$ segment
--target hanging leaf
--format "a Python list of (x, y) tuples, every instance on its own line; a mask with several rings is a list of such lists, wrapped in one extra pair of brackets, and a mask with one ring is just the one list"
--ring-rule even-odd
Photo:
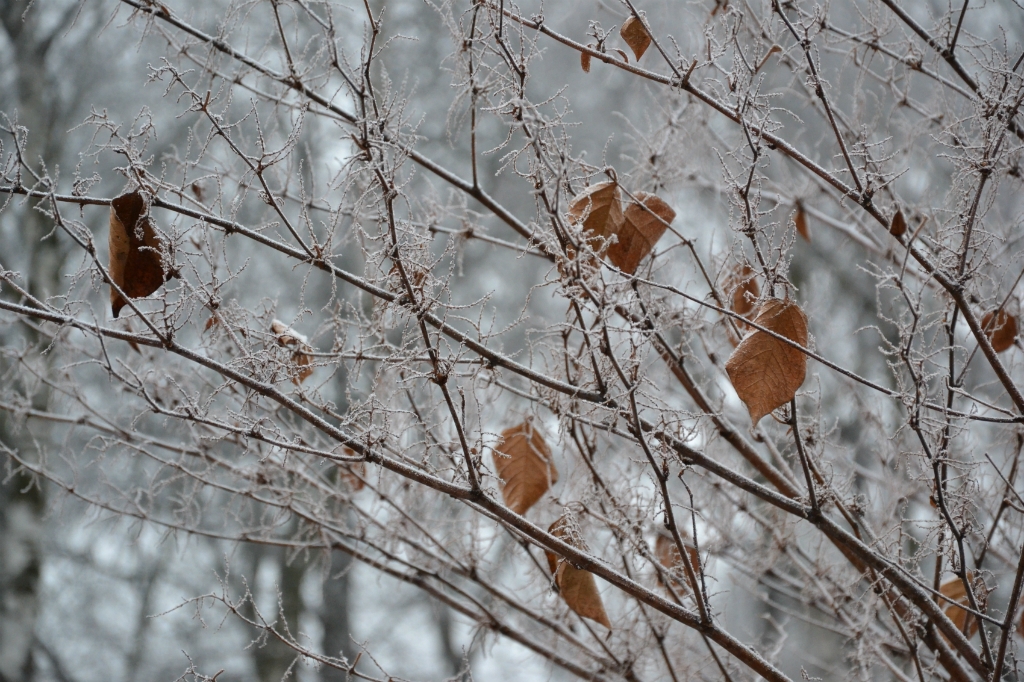
[(628, 206), (623, 209), (617, 184), (609, 181), (595, 184), (575, 197), (569, 207), (569, 219), (575, 223), (581, 223), (588, 238), (597, 237), (614, 242), (609, 244), (606, 256), (613, 265), (628, 274), (633, 274), (642, 260), (650, 253), (676, 215), (675, 211), (659, 197), (645, 192), (636, 192), (636, 201), (630, 201)]
[(890, 233), (895, 237), (899, 238), (906, 232), (907, 226), (905, 217), (901, 209), (898, 208), (891, 221), (889, 229)]
[[(739, 397), (748, 408), (752, 421), (756, 425), (762, 417), (790, 401), (803, 383), (806, 372), (806, 357), (803, 352), (760, 330), (756, 330), (744, 338), (726, 363), (726, 371)], [(753, 322), (806, 348), (808, 338), (807, 318), (796, 302), (771, 298), (762, 305)]]
[(624, 220), (616, 235), (618, 240), (607, 249), (607, 256), (611, 263), (627, 274), (633, 274), (642, 260), (649, 254), (676, 216), (675, 211), (659, 197), (646, 192), (636, 192), (635, 197), (639, 202), (630, 201), (623, 214)]
[(591, 68), (591, 55), (586, 52), (581, 52), (580, 57), (582, 70), (586, 73), (589, 73)]
[(611, 181), (605, 181), (588, 187), (573, 198), (569, 205), (568, 215), (572, 223), (581, 223), (585, 231), (597, 236), (607, 239), (613, 234), (617, 234), (624, 220), (622, 208), (617, 184)]
[[(140, 298), (152, 295), (168, 278), (162, 261), (162, 243), (152, 226), (149, 216), (148, 200), (138, 190), (116, 197), (111, 203), (108, 240), (110, 261), (108, 269), (112, 281), (130, 298)], [(127, 302), (112, 286), (111, 291), (112, 316), (117, 317)]]
[[(687, 577), (682, 559), (675, 541), (667, 535), (659, 534), (655, 541), (655, 555), (659, 562), (666, 568), (680, 576)], [(700, 565), (698, 552), (695, 547), (688, 542), (689, 536), (683, 535), (684, 544), (692, 567), (696, 572)], [(689, 591), (687, 586), (672, 577), (671, 583), (674, 590), (679, 593), (684, 594)], [(658, 578), (659, 584), (664, 585), (659, 573)]]
[(501, 444), (496, 446), (493, 458), (496, 473), (501, 480), (500, 487), (506, 506), (516, 513), (522, 515), (534, 505), (552, 485), (558, 481), (558, 473), (553, 464), (551, 452), (538, 429), (534, 427), (530, 420), (501, 432)]
[(989, 339), (995, 352), (1000, 353), (1012, 347), (1018, 334), (1018, 325), (1016, 317), (1002, 309), (987, 312), (982, 318), (981, 323), (982, 327)]
[[(574, 567), (567, 561), (550, 552), (545, 552), (548, 564), (563, 599), (570, 608), (579, 615), (599, 623), (610, 629), (611, 625), (605, 610), (592, 573)], [(583, 551), (589, 551), (578, 527), (572, 518), (564, 515), (549, 527), (550, 533), (568, 544)]]
[(280, 321), (275, 319), (271, 325), (271, 330), (280, 346), (293, 349), (292, 356), (293, 367), (289, 376), (296, 385), (300, 384), (313, 374), (313, 365), (312, 349), (306, 336), (299, 333)]
[[(978, 620), (961, 607), (954, 605), (949, 605), (944, 610), (945, 615), (952, 621), (962, 633), (967, 626), (965, 634), (969, 639), (978, 631)], [(969, 604), (965, 587), (959, 576), (946, 581), (940, 585), (940, 592), (947, 598), (965, 606)], [(979, 607), (984, 597), (984, 590), (975, 589), (975, 594), (979, 601)], [(972, 572), (968, 571), (968, 580), (974, 580)]]
[(794, 223), (797, 233), (806, 241), (811, 242), (808, 226), (806, 214), (801, 205), (798, 204), (796, 213), (794, 217)]
[(313, 360), (312, 356), (305, 352), (297, 350), (293, 354), (292, 359), (295, 364), (296, 370), (292, 377), (293, 382), (298, 385), (305, 381), (308, 377), (312, 375), (314, 370), (312, 366)]
[[(353, 492), (357, 492), (363, 489), (365, 486), (364, 478), (366, 474), (366, 465), (362, 460), (357, 462), (336, 462), (336, 468), (339, 482), (343, 483)], [(357, 453), (345, 445), (342, 449), (342, 454), (347, 457), (356, 457)]]
[[(727, 273), (723, 286), (728, 299), (729, 308), (734, 312), (749, 319), (760, 293), (760, 289), (754, 271), (746, 262), (735, 266)], [(729, 342), (735, 348), (742, 339), (742, 334), (749, 327), (744, 321), (732, 318), (736, 328), (735, 332), (731, 325), (727, 324), (726, 329)]]
[(637, 61), (642, 57), (651, 44), (652, 39), (641, 21), (634, 16), (630, 16), (622, 25), (620, 29), (620, 35), (634, 53)]
[(739, 315), (748, 316), (753, 310), (760, 291), (754, 270), (748, 264), (744, 263), (732, 270), (727, 277), (725, 283), (725, 290), (729, 298), (731, 310)]
[[(611, 240), (612, 235), (616, 235), (624, 221), (623, 212), (617, 184), (609, 181), (596, 184), (586, 189), (576, 196), (569, 204), (568, 217), (570, 222), (582, 225), (584, 239), (598, 241), (593, 247), (600, 249), (607, 240)], [(585, 253), (579, 262), (582, 268), (581, 275), (586, 279), (600, 268), (599, 260), (591, 253)], [(571, 245), (566, 252), (569, 260), (575, 259), (577, 255)], [(560, 261), (558, 270), (565, 277), (569, 271)]]

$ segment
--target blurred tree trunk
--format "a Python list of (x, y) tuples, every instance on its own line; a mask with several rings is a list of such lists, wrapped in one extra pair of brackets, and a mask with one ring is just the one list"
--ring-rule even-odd
[[(267, 601), (261, 593), (256, 577), (261, 569), (266, 570), (273, 564), (277, 574), (270, 597), (275, 603), (270, 609), (261, 608), (260, 616), (278, 632), (284, 636), (290, 633), (293, 637), (298, 635), (300, 617), (303, 610), (301, 586), (308, 562), (301, 556), (289, 560), (281, 548), (255, 544), (244, 547), (248, 568), (242, 573), (249, 582), (249, 588), (253, 593), (253, 599), (257, 604)], [(259, 630), (253, 634), (259, 638), (259, 643), (251, 648), (253, 664), (260, 682), (280, 682), (288, 674), (288, 679), (295, 679), (296, 675), (294, 668), (288, 673), (298, 654), (290, 647), (271, 635)], [(245, 617), (256, 619), (254, 605), (250, 602), (245, 610)]]
[[(351, 663), (358, 653), (351, 636), (350, 609), (350, 576), (353, 560), (351, 556), (343, 552), (333, 551), (330, 558), (329, 574), (323, 584), (323, 598), (319, 616), (323, 631), (322, 647), (326, 655), (337, 657), (342, 656)], [(344, 671), (324, 666), (321, 670), (320, 679), (324, 682), (344, 682), (349, 678)]]
[[(6, 475), (0, 488), (0, 680), (30, 680), (33, 675), (32, 655), (35, 623), (38, 611), (38, 589), (41, 561), (42, 515), (45, 503), (43, 490), (24, 474)], [(37, 164), (40, 157), (52, 163), (60, 159), (64, 150), (64, 136), (58, 126), (66, 112), (56, 84), (47, 68), (48, 57), (55, 40), (68, 26), (74, 15), (68, 11), (44, 29), (40, 17), (41, 8), (25, 0), (0, 0), (0, 21), (12, 53), (7, 61), (15, 68), (14, 92), (3, 93), (2, 99), (7, 113), (17, 112), (17, 123), (32, 130), (26, 145), (26, 160), (41, 174), (47, 173)], [(44, 238), (52, 229), (52, 221), (26, 205), (18, 223), (30, 293), (42, 299), (57, 293), (63, 256), (55, 237)], [(33, 438), (45, 443), (45, 433), (30, 434), (27, 429), (14, 430), (8, 418), (0, 421), (0, 437), (4, 445), (28, 456), (39, 446)], [(46, 409), (49, 395), (41, 389), (31, 396), (34, 407)]]
[(445, 662), (449, 679), (458, 680), (470, 680), (466, 666), (466, 658), (455, 639), (455, 623), (452, 609), (444, 604), (433, 604), (434, 619), (438, 630), (440, 642), (440, 657)]

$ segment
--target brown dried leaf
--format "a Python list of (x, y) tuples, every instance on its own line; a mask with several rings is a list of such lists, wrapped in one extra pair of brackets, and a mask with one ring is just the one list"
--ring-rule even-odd
[[(756, 330), (744, 338), (726, 363), (726, 371), (738, 395), (748, 408), (753, 423), (757, 424), (761, 418), (791, 400), (804, 381), (806, 370), (806, 357), (803, 352), (760, 330)], [(771, 298), (762, 305), (754, 322), (759, 325), (806, 348), (808, 340), (807, 318), (796, 302)]]
[(794, 219), (794, 223), (797, 233), (806, 241), (811, 242), (808, 226), (806, 214), (802, 207), (798, 205)]
[(760, 294), (759, 286), (753, 269), (747, 264), (743, 262), (742, 266), (735, 267), (726, 278), (725, 285), (725, 290), (730, 299), (730, 306), (732, 311), (746, 317), (754, 308), (755, 303)]
[(583, 229), (593, 235), (608, 239), (612, 234), (617, 234), (624, 221), (624, 217), (617, 184), (611, 181), (605, 181), (588, 187), (573, 198), (569, 205), (568, 214), (570, 221), (574, 223), (582, 223)]
[(296, 385), (300, 384), (308, 378), (314, 371), (313, 364), (312, 349), (306, 336), (289, 327), (284, 323), (276, 319), (271, 322), (271, 330), (280, 346), (293, 348), (292, 359), (293, 367), (290, 377)]
[[(623, 212), (617, 185), (613, 182), (602, 182), (587, 188), (575, 197), (569, 204), (568, 215), (570, 222), (582, 225), (584, 239), (596, 241), (593, 246), (598, 249), (602, 248), (605, 241), (610, 240), (612, 235), (617, 234), (624, 221)], [(599, 260), (591, 253), (585, 252), (580, 260), (581, 274), (585, 278), (599, 269)], [(568, 259), (573, 260), (577, 258), (574, 247), (569, 246), (567, 254)], [(565, 277), (569, 271), (567, 265), (559, 264), (559, 272)]]
[[(347, 485), (352, 492), (357, 492), (361, 490), (366, 486), (364, 480), (366, 473), (366, 466), (364, 461), (359, 462), (345, 463), (337, 463), (336, 468), (338, 475), (338, 480)], [(356, 457), (357, 453), (349, 447), (343, 447), (342, 454), (347, 457)]]
[[(550, 552), (546, 552), (548, 564), (563, 599), (572, 610), (582, 617), (588, 618), (611, 629), (610, 622), (604, 608), (593, 574), (588, 571), (576, 568), (567, 561)], [(585, 551), (588, 548), (571, 521), (564, 516), (554, 522), (549, 529), (550, 533), (572, 546)]]
[[(962, 633), (966, 624), (968, 630), (964, 633), (969, 639), (978, 631), (978, 624), (977, 619), (962, 608), (954, 605), (950, 605), (944, 609), (945, 615), (950, 619)], [(965, 588), (962, 581), (958, 576), (940, 584), (940, 592), (949, 599), (966, 606), (969, 602)], [(974, 580), (972, 573), (968, 571), (968, 580)], [(975, 589), (976, 597), (982, 598), (977, 589)]]
[(652, 39), (641, 21), (634, 16), (630, 16), (622, 25), (620, 29), (620, 35), (634, 53), (637, 61), (642, 57), (651, 44)]
[[(664, 567), (681, 575), (686, 575), (682, 559), (675, 541), (670, 536), (660, 534), (656, 537), (655, 546), (655, 556)], [(692, 566), (696, 572), (700, 564), (698, 552), (695, 547), (689, 544), (689, 536), (682, 536)], [(671, 579), (672, 586), (675, 591), (687, 594), (688, 588), (677, 580)], [(660, 574), (657, 581), (663, 585)]]
[[(161, 248), (162, 244), (150, 222), (148, 201), (139, 191), (133, 191), (115, 198), (111, 203), (109, 237), (109, 271), (112, 281), (130, 298), (139, 298), (151, 295), (169, 278), (164, 271)], [(117, 317), (127, 302), (112, 286), (111, 291), (112, 316)]]
[(617, 242), (609, 246), (606, 256), (613, 264), (627, 274), (633, 274), (642, 260), (650, 253), (676, 215), (675, 211), (670, 206), (657, 196), (646, 192), (636, 192), (635, 196), (638, 202), (631, 201), (624, 211), (622, 224), (617, 233)]
[[(428, 273), (426, 269), (418, 264), (408, 263), (405, 263), (406, 273), (413, 287), (421, 290)], [(397, 284), (399, 290), (404, 292), (403, 284), (401, 277), (401, 271), (395, 262), (389, 270), (389, 279)]]
[(295, 370), (291, 378), (294, 383), (298, 385), (305, 381), (308, 377), (312, 375), (314, 370), (313, 365), (313, 357), (307, 353), (300, 350), (295, 350), (292, 355), (292, 360), (295, 366)]
[(982, 318), (981, 323), (996, 353), (1000, 353), (1012, 347), (1018, 334), (1018, 323), (1016, 317), (1002, 309), (987, 312)]
[(890, 225), (889, 230), (892, 235), (897, 238), (903, 235), (906, 231), (907, 225), (905, 217), (901, 209), (898, 208), (892, 219)]
[(585, 73), (589, 73), (591, 68), (591, 55), (586, 52), (581, 52), (580, 56), (582, 69)]
[(274, 334), (279, 345), (286, 347), (300, 345), (308, 345), (308, 340), (306, 336), (294, 330), (281, 321), (276, 319), (271, 322), (271, 332)]
[(496, 446), (493, 458), (496, 472), (501, 481), (501, 490), (506, 506), (516, 513), (522, 515), (535, 504), (552, 485), (558, 481), (558, 473), (553, 464), (551, 452), (538, 429), (534, 427), (530, 420), (501, 432), (501, 444)]

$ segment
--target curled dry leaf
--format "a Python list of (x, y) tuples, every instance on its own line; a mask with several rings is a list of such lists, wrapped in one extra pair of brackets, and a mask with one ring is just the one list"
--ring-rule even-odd
[(905, 217), (901, 209), (898, 208), (891, 221), (889, 229), (890, 233), (895, 237), (900, 237), (906, 232), (907, 226)]
[(811, 241), (808, 227), (807, 216), (801, 205), (798, 205), (796, 213), (794, 217), (794, 224), (797, 232), (805, 241), (809, 242)]
[(313, 374), (313, 363), (312, 350), (305, 335), (299, 333), (280, 321), (275, 319), (271, 324), (271, 330), (280, 346), (293, 349), (292, 356), (293, 368), (290, 374), (292, 380), (296, 385), (300, 384)]
[[(655, 555), (661, 565), (678, 575), (687, 577), (680, 552), (673, 538), (660, 534), (656, 537), (655, 546)], [(683, 535), (684, 544), (692, 567), (696, 572), (700, 565), (698, 552), (694, 546), (688, 542), (690, 537)], [(687, 586), (672, 577), (671, 582), (672, 588), (676, 591), (684, 594), (688, 592)], [(662, 579), (659, 574), (658, 579), (659, 584), (663, 585)]]
[[(581, 225), (586, 240), (599, 236), (602, 240), (608, 240), (619, 231), (624, 221), (623, 212), (617, 184), (609, 181), (599, 183), (587, 188), (575, 197), (569, 204), (568, 217), (571, 223)], [(596, 271), (599, 266), (598, 260), (591, 255), (586, 255), (581, 258), (581, 263), (586, 271)], [(570, 260), (576, 258), (575, 251), (570, 247), (567, 254)], [(564, 276), (566, 271), (560, 265), (560, 270)], [(599, 249), (603, 244), (595, 244)]]
[[(357, 492), (363, 489), (365, 485), (364, 479), (366, 474), (366, 466), (364, 461), (357, 462), (337, 462), (336, 467), (339, 482), (344, 484), (353, 492)], [(356, 457), (357, 453), (347, 446), (342, 448), (342, 454), (347, 457)]]
[(652, 39), (641, 21), (636, 16), (630, 16), (622, 25), (620, 29), (620, 35), (634, 53), (637, 61), (642, 57), (651, 44)]
[(1000, 353), (1012, 347), (1018, 334), (1018, 323), (1016, 317), (1001, 308), (987, 313), (982, 317), (981, 324), (992, 345), (995, 352)]
[(571, 223), (581, 223), (585, 231), (606, 239), (618, 232), (624, 220), (618, 184), (609, 180), (588, 187), (573, 198), (569, 205), (568, 213)]
[(629, 274), (633, 274), (642, 260), (649, 254), (676, 216), (676, 212), (665, 202), (655, 195), (645, 192), (635, 192), (637, 202), (631, 201), (624, 211), (624, 222), (617, 234), (617, 242), (608, 247), (607, 257), (616, 267)]
[[(739, 397), (748, 408), (752, 421), (755, 425), (767, 414), (790, 401), (803, 383), (806, 372), (806, 357), (802, 351), (760, 330), (756, 330), (744, 338), (726, 363), (726, 371)], [(770, 299), (762, 305), (754, 322), (759, 325), (804, 347), (808, 341), (807, 317), (796, 303), (788, 300)]]
[[(724, 290), (728, 298), (729, 308), (734, 312), (744, 317), (749, 317), (761, 292), (753, 269), (747, 263), (732, 268), (727, 274), (724, 284)], [(726, 327), (729, 341), (734, 348), (740, 343), (743, 332), (749, 326), (741, 320), (735, 320), (736, 333), (728, 323)]]
[(591, 55), (586, 52), (581, 52), (580, 57), (582, 70), (586, 73), (589, 73), (591, 68)]
[(729, 299), (731, 311), (746, 317), (753, 310), (756, 301), (760, 294), (759, 286), (753, 270), (748, 264), (744, 263), (732, 270), (727, 277), (725, 283), (725, 289)]
[[(579, 615), (599, 623), (610, 629), (611, 625), (605, 610), (592, 573), (574, 567), (567, 561), (550, 552), (545, 552), (548, 564), (563, 599), (570, 608)], [(588, 549), (576, 524), (570, 517), (562, 516), (549, 527), (550, 533), (570, 545), (584, 551)]]
[(588, 237), (598, 237), (610, 241), (615, 237), (614, 243), (609, 244), (606, 255), (611, 264), (629, 274), (634, 273), (640, 263), (652, 250), (676, 215), (675, 211), (656, 195), (639, 191), (635, 195), (637, 201), (630, 200), (629, 205), (623, 209), (617, 184), (609, 181), (596, 184), (576, 196), (569, 205), (569, 219), (576, 224), (581, 223)]
[(496, 446), (493, 458), (496, 472), (501, 481), (501, 490), (506, 506), (516, 513), (522, 515), (535, 504), (552, 485), (558, 481), (558, 473), (553, 464), (551, 452), (538, 429), (534, 427), (530, 420), (501, 432), (501, 443)]
[[(427, 269), (418, 264), (410, 263), (405, 263), (406, 272), (413, 287), (417, 289), (422, 289), (423, 285), (426, 280), (428, 273)], [(397, 263), (394, 263), (389, 271), (389, 289), (404, 292), (404, 283), (401, 277), (401, 271)]]
[[(945, 615), (955, 624), (957, 628), (969, 638), (973, 636), (978, 630), (978, 620), (961, 607), (954, 605), (949, 605), (944, 610)], [(940, 591), (944, 596), (953, 601), (967, 606), (969, 602), (963, 582), (958, 576), (943, 582), (940, 586)], [(986, 595), (984, 590), (979, 590), (975, 587), (975, 597), (982, 601)], [(973, 573), (968, 571), (968, 580), (974, 580)]]
[[(163, 263), (162, 244), (150, 221), (148, 201), (141, 192), (132, 191), (117, 197), (111, 202), (108, 243), (110, 260), (108, 269), (112, 281), (130, 298), (139, 298), (151, 295), (168, 279)], [(113, 286), (111, 292), (112, 314), (116, 318), (127, 302)]]

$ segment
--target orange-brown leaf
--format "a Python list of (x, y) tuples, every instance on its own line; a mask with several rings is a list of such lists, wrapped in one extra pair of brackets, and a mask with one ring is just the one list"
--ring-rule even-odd
[[(570, 608), (579, 615), (599, 623), (610, 629), (611, 625), (603, 605), (593, 574), (588, 571), (576, 568), (569, 563), (550, 552), (546, 552), (548, 564), (563, 599)], [(578, 532), (572, 532), (569, 519), (563, 516), (554, 522), (549, 529), (550, 533), (572, 546), (585, 551), (588, 550)]]
[(297, 385), (305, 381), (308, 377), (312, 375), (314, 370), (312, 366), (313, 362), (313, 357), (309, 354), (300, 350), (295, 350), (292, 355), (292, 360), (295, 366), (295, 370), (292, 375), (292, 381)]
[(665, 202), (655, 195), (645, 192), (636, 192), (635, 196), (638, 202), (631, 201), (624, 211), (622, 224), (617, 233), (617, 242), (608, 247), (607, 256), (611, 263), (626, 273), (633, 274), (642, 260), (650, 253), (676, 215), (675, 211)]
[[(802, 351), (760, 330), (755, 330), (747, 336), (733, 352), (726, 364), (726, 371), (739, 397), (748, 408), (753, 423), (757, 424), (761, 418), (790, 401), (803, 383), (806, 372), (806, 357)], [(796, 302), (771, 298), (762, 305), (754, 322), (759, 325), (806, 348), (808, 338), (807, 318)]]
[(906, 231), (907, 225), (905, 217), (901, 209), (898, 208), (891, 221), (889, 229), (890, 233), (897, 238), (903, 235)]
[(506, 506), (516, 513), (521, 515), (531, 508), (558, 479), (558, 473), (553, 464), (551, 452), (540, 432), (529, 420), (502, 432), (500, 444), (496, 446), (493, 458), (496, 472), (501, 481), (501, 490)]
[(1016, 317), (1002, 309), (987, 312), (982, 318), (981, 323), (996, 353), (1002, 352), (1012, 347), (1018, 334), (1018, 323)]
[(586, 73), (589, 73), (591, 68), (591, 55), (586, 52), (581, 52), (580, 58), (582, 70)]
[(297, 385), (306, 380), (314, 372), (312, 350), (306, 336), (297, 332), (279, 320), (274, 319), (271, 324), (271, 331), (275, 336), (278, 344), (284, 347), (288, 347), (293, 349), (291, 358), (293, 365), (289, 374), (293, 382)]
[(650, 46), (652, 39), (641, 21), (634, 16), (630, 16), (622, 25), (620, 29), (620, 35), (634, 53), (637, 61), (639, 60)]
[(271, 332), (275, 335), (277, 343), (284, 347), (301, 346), (308, 345), (308, 340), (306, 336), (288, 327), (284, 322), (274, 319), (271, 324)]
[[(133, 191), (117, 197), (111, 202), (108, 242), (109, 246), (109, 273), (112, 280), (129, 298), (139, 298), (151, 295), (167, 280), (163, 264), (161, 242), (150, 222), (148, 201), (139, 191)], [(114, 317), (118, 317), (120, 310), (128, 303), (112, 286), (111, 291), (111, 304)]]
[(608, 239), (612, 234), (617, 234), (624, 220), (623, 212), (617, 184), (611, 181), (606, 181), (588, 187), (573, 198), (569, 205), (568, 216), (573, 223), (582, 223), (583, 229), (591, 234)]
[[(950, 619), (962, 633), (966, 625), (967, 629), (965, 633), (968, 638), (973, 636), (978, 630), (978, 620), (961, 607), (954, 605), (949, 605), (944, 610), (945, 615)], [(940, 592), (947, 598), (965, 606), (969, 603), (963, 582), (958, 576), (946, 581), (940, 585)], [(985, 598), (975, 590), (976, 597), (980, 599)], [(968, 571), (968, 579), (973, 580), (972, 574)]]
[(730, 306), (732, 311), (746, 317), (754, 308), (755, 303), (760, 294), (759, 286), (754, 271), (745, 263), (741, 266), (737, 267), (730, 272), (725, 281), (725, 289), (730, 298)]
[[(655, 546), (655, 555), (659, 562), (666, 568), (680, 575), (686, 576), (681, 555), (675, 542), (670, 536), (660, 534), (656, 537)], [(684, 537), (684, 542), (691, 566), (696, 572), (700, 566), (698, 552), (694, 546), (688, 543), (688, 538)], [(675, 579), (671, 579), (673, 590), (684, 593), (688, 591), (687, 587)], [(658, 580), (659, 584), (663, 584), (659, 574)]]
[(806, 214), (802, 207), (798, 205), (794, 220), (794, 224), (797, 232), (805, 241), (809, 242), (811, 241)]
[[(352, 492), (357, 492), (363, 489), (365, 485), (364, 479), (366, 474), (366, 465), (362, 460), (357, 462), (338, 462), (336, 466), (338, 475), (338, 480), (347, 485)], [(353, 457), (357, 456), (355, 451), (348, 447), (343, 447), (342, 454), (347, 457)]]

